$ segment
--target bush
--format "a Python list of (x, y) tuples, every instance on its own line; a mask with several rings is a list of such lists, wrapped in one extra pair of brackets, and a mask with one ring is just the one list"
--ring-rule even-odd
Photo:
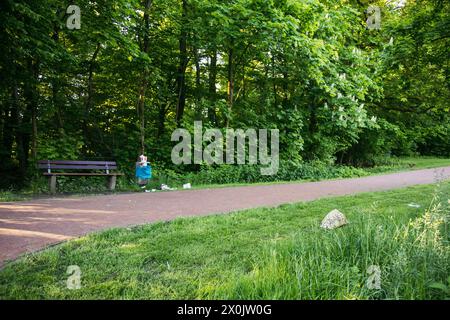
[(263, 167), (259, 165), (232, 165), (210, 166), (203, 165), (198, 173), (181, 174), (168, 170), (158, 173), (155, 177), (156, 180), (165, 181), (166, 184), (179, 185), (189, 182), (196, 185), (223, 184), (254, 183), (274, 182), (281, 181), (314, 180), (355, 177), (369, 175), (365, 170), (357, 168), (345, 166), (336, 166), (328, 165), (322, 162), (317, 161), (306, 163), (282, 162), (276, 175), (268, 176), (261, 175), (260, 169)]

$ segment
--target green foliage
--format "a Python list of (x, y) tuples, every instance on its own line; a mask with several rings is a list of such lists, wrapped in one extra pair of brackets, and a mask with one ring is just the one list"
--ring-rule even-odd
[[(314, 161), (341, 165), (372, 166), (385, 155), (426, 155), (449, 156), (450, 143), (448, 38), (449, 2), (427, 0), (408, 1), (405, 7), (396, 9), (382, 1), (376, 1), (383, 11), (381, 30), (366, 30), (364, 12), (367, 2), (343, 1), (176, 0), (150, 1), (124, 0), (78, 1), (81, 11), (81, 30), (66, 29), (66, 2), (59, 0), (42, 0), (39, 5), (23, 0), (5, 0), (0, 7), (0, 41), (3, 45), (0, 55), (0, 155), (1, 188), (22, 187), (33, 183), (28, 174), (38, 159), (115, 159), (131, 179), (133, 162), (141, 151), (141, 138), (150, 161), (163, 169), (186, 174), (198, 171), (198, 166), (175, 167), (170, 161), (171, 133), (175, 128), (192, 126), (194, 120), (202, 120), (205, 127), (224, 128), (276, 128), (280, 130), (280, 155), (283, 166), (290, 167), (289, 162)], [(225, 181), (235, 181), (241, 173), (236, 168)], [(249, 181), (257, 180), (249, 169), (241, 169), (249, 173)]]
[(83, 143), (80, 136), (67, 136), (63, 135), (60, 137), (48, 139), (43, 139), (38, 152), (38, 157), (42, 159), (77, 159), (78, 156), (83, 146)]
[(268, 176), (264, 176), (260, 174), (261, 166), (241, 165), (242, 166), (225, 165), (217, 167), (205, 166), (198, 173), (187, 175), (182, 175), (181, 178), (194, 184), (194, 185), (248, 183), (286, 181), (311, 180), (316, 180), (336, 178), (342, 178), (363, 176), (369, 174), (362, 169), (343, 166), (335, 166), (327, 165), (321, 162), (317, 162), (296, 164), (287, 162), (281, 165), (276, 175)]

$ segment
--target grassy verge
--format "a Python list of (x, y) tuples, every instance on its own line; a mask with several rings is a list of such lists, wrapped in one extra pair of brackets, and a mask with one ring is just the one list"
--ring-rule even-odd
[[(409, 158), (399, 158), (391, 159), (388, 163), (372, 168), (362, 168), (342, 167), (335, 172), (328, 175), (312, 178), (292, 179), (290, 180), (284, 179), (273, 181), (247, 183), (249, 182), (227, 183), (220, 184), (216, 183), (192, 183), (193, 189), (216, 188), (255, 185), (263, 185), (287, 183), (294, 183), (319, 180), (348, 178), (398, 172), (402, 171), (450, 166), (450, 159), (431, 157), (411, 157)], [(60, 177), (58, 181), (58, 188), (71, 192), (58, 193), (58, 195), (76, 196), (110, 194), (111, 192), (105, 190), (105, 178), (83, 178)], [(35, 184), (33, 190), (9, 191), (0, 191), (0, 202), (28, 200), (30, 199), (49, 196), (47, 184), (45, 179), (41, 177), (40, 182)], [(196, 179), (196, 175), (192, 174), (185, 177), (179, 177), (172, 179), (165, 176), (159, 176), (158, 175), (148, 184), (147, 189), (155, 188), (162, 183), (182, 190), (182, 184), (189, 182)], [(118, 178), (118, 184), (114, 193), (129, 192), (143, 192), (135, 183), (133, 179), (125, 177)], [(210, 173), (218, 175), (213, 169)], [(209, 173), (204, 173), (202, 176), (209, 175)], [(312, 172), (310, 176), (316, 176)]]
[[(361, 176), (370, 176), (416, 170), (425, 169), (429, 169), (450, 166), (450, 159), (430, 157), (405, 157), (394, 160), (390, 164), (382, 165), (371, 168), (360, 169), (362, 174), (354, 175), (350, 175), (346, 177), (340, 177), (336, 179), (349, 178), (353, 178)], [(302, 179), (304, 180), (286, 181), (263, 182), (255, 183), (241, 183), (219, 184), (206, 184), (193, 186), (193, 189), (218, 188), (233, 187), (255, 185), (271, 185), (275, 184), (298, 183), (304, 182), (317, 181), (317, 179)], [(328, 180), (332, 180), (336, 178), (326, 179)]]
[(403, 157), (392, 161), (390, 164), (375, 166), (377, 167), (365, 169), (371, 173), (381, 173), (396, 172), (411, 169), (427, 169), (439, 167), (450, 166), (450, 159), (445, 158), (427, 157)]
[[(438, 188), (434, 185), (412, 187), (399, 190), (325, 199), (311, 202), (280, 206), (274, 209), (264, 208), (198, 218), (185, 218), (163, 223), (120, 229), (113, 229), (68, 242), (35, 254), (28, 255), (0, 270), (0, 297), (4, 299), (93, 299), (267, 299), (449, 299), (448, 282), (450, 261), (449, 234), (448, 229), (450, 182), (442, 182)], [(340, 209), (348, 217), (350, 224), (337, 230), (325, 231), (318, 227), (323, 215), (335, 208)], [(75, 264), (81, 269), (81, 289), (71, 290), (66, 289), (67, 267)], [(379, 267), (381, 279), (380, 289), (367, 287), (368, 269), (372, 264)]]

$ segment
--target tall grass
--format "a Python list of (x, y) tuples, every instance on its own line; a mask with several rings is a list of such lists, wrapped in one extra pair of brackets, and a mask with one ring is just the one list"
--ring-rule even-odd
[[(352, 220), (349, 225), (335, 230), (325, 231), (314, 225), (305, 232), (298, 233), (290, 240), (275, 244), (267, 248), (254, 264), (252, 271), (224, 283), (210, 292), (203, 292), (205, 298), (233, 299), (421, 299), (443, 299), (450, 298), (447, 283), (449, 284), (450, 253), (448, 224), (450, 212), (449, 200), (444, 195), (436, 193), (428, 209), (421, 215), (408, 221), (400, 221), (392, 215), (389, 220), (372, 214), (362, 214)], [(377, 266), (381, 272), (380, 285), (379, 289), (369, 285), (368, 281), (372, 274), (368, 273), (370, 266)]]

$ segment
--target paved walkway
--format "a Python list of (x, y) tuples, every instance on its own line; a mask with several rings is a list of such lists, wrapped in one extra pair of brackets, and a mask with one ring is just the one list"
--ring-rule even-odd
[(84, 235), (90, 232), (108, 228), (148, 223), (160, 220), (169, 220), (182, 216), (199, 216), (265, 206), (275, 206), (285, 203), (314, 200), (318, 198), (392, 189), (414, 185), (434, 183), (439, 175), (450, 179), (450, 167), (420, 170), (352, 179), (299, 183), (192, 190), (172, 191), (153, 193), (137, 193), (81, 197), (52, 198), (29, 201), (0, 203), (0, 266), (7, 260), (14, 259), (24, 253), (41, 249), (49, 245)]

